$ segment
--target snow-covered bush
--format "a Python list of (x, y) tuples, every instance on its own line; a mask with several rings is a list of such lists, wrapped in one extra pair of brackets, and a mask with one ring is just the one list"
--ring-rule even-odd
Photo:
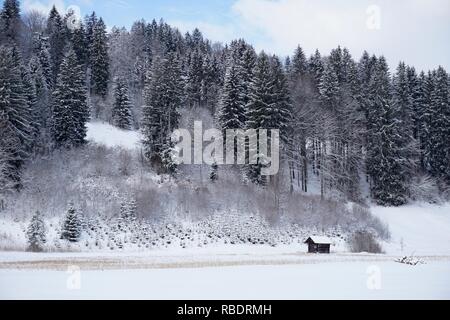
[(351, 252), (358, 253), (366, 252), (369, 253), (377, 253), (375, 254), (384, 253), (381, 246), (373, 234), (365, 230), (362, 231), (359, 231), (354, 233), (352, 237), (349, 240), (349, 245)]

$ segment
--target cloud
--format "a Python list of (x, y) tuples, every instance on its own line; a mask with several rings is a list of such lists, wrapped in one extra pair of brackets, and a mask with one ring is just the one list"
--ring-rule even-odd
[[(372, 1), (363, 0), (346, 1), (324, 0), (319, 1), (301, 0), (237, 0), (231, 8), (239, 24), (247, 29), (252, 29), (262, 35), (255, 44), (258, 49), (264, 49), (283, 55), (291, 54), (299, 43), (310, 54), (318, 47), (323, 53), (327, 53), (338, 45), (347, 46), (357, 59), (365, 49), (376, 54), (385, 54), (393, 66), (401, 60), (416, 65), (421, 69), (434, 68), (438, 63), (450, 68), (449, 42), (450, 34), (450, 0), (404, 0), (390, 1), (386, 0)], [(374, 14), (380, 28), (368, 28), (368, 19), (374, 19)], [(369, 6), (377, 10), (368, 10)]]
[(23, 3), (23, 8), (24, 12), (34, 11), (38, 11), (47, 14), (49, 13), (53, 6), (55, 6), (59, 12), (65, 12), (66, 10), (66, 6), (64, 2), (64, 0), (50, 0), (46, 1), (34, 0), (25, 0)]

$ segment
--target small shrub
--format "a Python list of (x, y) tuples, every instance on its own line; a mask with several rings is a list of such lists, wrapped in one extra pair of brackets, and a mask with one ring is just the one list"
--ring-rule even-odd
[(352, 237), (350, 238), (349, 243), (350, 248), (351, 252), (356, 253), (366, 252), (378, 254), (383, 252), (382, 248), (372, 233), (365, 231), (359, 231), (354, 233)]

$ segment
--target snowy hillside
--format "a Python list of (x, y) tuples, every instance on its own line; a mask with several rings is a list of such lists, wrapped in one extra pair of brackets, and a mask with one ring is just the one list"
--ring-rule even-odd
[(446, 203), (441, 205), (422, 204), (407, 205), (399, 208), (372, 207), (373, 214), (388, 223), (391, 233), (391, 242), (385, 245), (386, 251), (391, 254), (414, 255), (450, 255), (450, 203)]

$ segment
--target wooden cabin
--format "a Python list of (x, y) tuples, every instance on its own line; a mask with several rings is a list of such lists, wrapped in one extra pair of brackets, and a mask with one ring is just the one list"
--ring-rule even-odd
[(319, 237), (313, 236), (315, 237), (309, 237), (305, 242), (305, 244), (308, 244), (308, 253), (330, 254), (330, 249), (332, 241), (329, 238), (325, 237)]

